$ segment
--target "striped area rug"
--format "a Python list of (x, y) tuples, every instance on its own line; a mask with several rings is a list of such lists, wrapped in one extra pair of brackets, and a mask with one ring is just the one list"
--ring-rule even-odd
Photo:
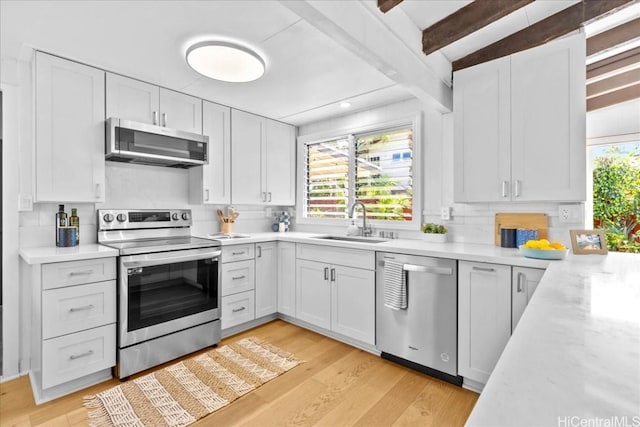
[(252, 336), (193, 357), (139, 378), (126, 382), (93, 396), (86, 396), (84, 405), (89, 409), (89, 425), (94, 427), (105, 426), (186, 426), (211, 413), (227, 405), (236, 399), (300, 364), (292, 355)]

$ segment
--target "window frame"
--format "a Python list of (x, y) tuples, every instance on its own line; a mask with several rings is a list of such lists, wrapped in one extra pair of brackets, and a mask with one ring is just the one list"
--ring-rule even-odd
[[(355, 198), (355, 186), (350, 184), (355, 180), (355, 148), (353, 143), (356, 136), (400, 128), (404, 126), (412, 129), (413, 136), (412, 181), (413, 196), (412, 221), (401, 221), (368, 220), (369, 224), (375, 229), (419, 230), (422, 222), (422, 167), (423, 163), (422, 154), (422, 121), (421, 112), (388, 121), (371, 123), (366, 125), (349, 127), (300, 136), (297, 139), (298, 148), (297, 153), (296, 220), (297, 224), (342, 227), (346, 228), (350, 223), (350, 218), (305, 218), (304, 199), (307, 145), (340, 139), (349, 139), (350, 143), (349, 152), (349, 165), (348, 178), (350, 183), (349, 190), (349, 199), (351, 203)], [(348, 204), (347, 209), (352, 205)], [(360, 221), (356, 224), (360, 226)]]

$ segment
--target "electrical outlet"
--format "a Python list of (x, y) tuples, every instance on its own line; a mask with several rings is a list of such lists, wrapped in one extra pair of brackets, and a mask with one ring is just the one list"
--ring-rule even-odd
[(581, 204), (569, 204), (565, 205), (559, 205), (558, 210), (559, 223), (580, 223), (584, 221), (584, 217), (583, 208)]
[(265, 210), (265, 217), (268, 218), (272, 218), (272, 208), (270, 207), (266, 207)]
[(444, 220), (450, 220), (451, 218), (451, 208), (449, 207), (442, 207), (441, 210), (441, 219)]
[(32, 211), (33, 209), (33, 198), (31, 194), (20, 194), (19, 196), (18, 209), (20, 211)]

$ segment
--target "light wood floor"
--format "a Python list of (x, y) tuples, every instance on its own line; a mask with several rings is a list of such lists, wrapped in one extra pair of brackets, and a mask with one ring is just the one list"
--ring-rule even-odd
[[(289, 425), (304, 426), (313, 425), (336, 426), (462, 426), (478, 398), (477, 394), (405, 368), (360, 350), (282, 321), (278, 320), (222, 341), (221, 345), (246, 336), (257, 336), (293, 354), (304, 363), (237, 400), (228, 406), (200, 420), (193, 426), (280, 426)], [(28, 376), (0, 384), (0, 426), (87, 426), (87, 412), (82, 405), (82, 396), (99, 392), (120, 383), (114, 379), (65, 397), (38, 406), (34, 404)]]

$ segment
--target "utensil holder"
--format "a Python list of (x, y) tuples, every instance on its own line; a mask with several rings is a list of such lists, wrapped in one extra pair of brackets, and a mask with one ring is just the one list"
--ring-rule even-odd
[(234, 223), (228, 222), (220, 222), (220, 232), (229, 234), (232, 233), (233, 233)]

